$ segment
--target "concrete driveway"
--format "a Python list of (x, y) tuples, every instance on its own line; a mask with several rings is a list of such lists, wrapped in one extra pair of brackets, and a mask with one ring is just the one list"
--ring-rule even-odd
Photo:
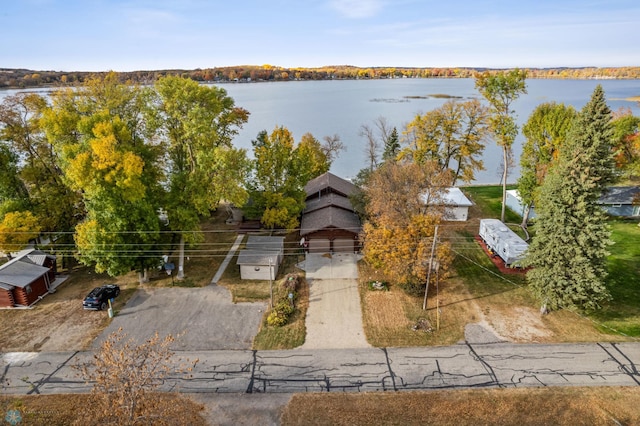
[(309, 304), (306, 319), (307, 334), (302, 349), (318, 349), (361, 348), (370, 346), (367, 342), (363, 330), (361, 308), (357, 282), (358, 272), (357, 265), (358, 255), (347, 253), (330, 254), (307, 254), (303, 266), (310, 289)]
[(121, 327), (126, 334), (135, 340), (143, 340), (151, 336), (157, 331), (162, 338), (170, 333), (177, 339), (171, 347), (175, 350), (250, 349), (254, 337), (257, 333), (266, 305), (262, 303), (232, 303), (230, 292), (225, 288), (214, 284), (203, 288), (148, 288), (138, 290), (125, 306), (113, 319), (110, 325), (94, 342), (94, 347), (98, 347), (107, 335)]

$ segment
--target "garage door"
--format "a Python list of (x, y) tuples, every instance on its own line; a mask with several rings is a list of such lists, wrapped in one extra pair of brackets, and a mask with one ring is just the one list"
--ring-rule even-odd
[(327, 239), (310, 239), (309, 242), (309, 252), (312, 253), (328, 253), (330, 250), (330, 241)]
[(354, 240), (349, 238), (337, 238), (333, 240), (333, 251), (336, 252), (354, 252)]

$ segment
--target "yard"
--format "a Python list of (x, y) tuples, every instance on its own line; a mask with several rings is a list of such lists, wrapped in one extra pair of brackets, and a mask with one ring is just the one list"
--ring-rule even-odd
[[(608, 285), (614, 300), (598, 312), (586, 314), (565, 310), (554, 312), (543, 316), (539, 314), (539, 304), (528, 291), (524, 275), (501, 275), (475, 241), (480, 219), (486, 217), (500, 217), (501, 187), (471, 187), (464, 190), (475, 203), (469, 214), (470, 220), (465, 224), (445, 225), (444, 241), (449, 241), (455, 254), (453, 275), (436, 289), (430, 288), (426, 312), (422, 310), (423, 297), (410, 297), (391, 283), (388, 291), (371, 291), (366, 283), (372, 280), (384, 280), (385, 276), (363, 264), (360, 270), (360, 284), (364, 326), (369, 342), (375, 346), (406, 346), (451, 344), (465, 339), (466, 324), (478, 323), (501, 340), (516, 342), (569, 342), (624, 341), (640, 336), (640, 247), (636, 242), (640, 240), (640, 230), (636, 222), (612, 221), (613, 239), (616, 243), (610, 249)], [(520, 224), (519, 217), (508, 210), (506, 223)], [(427, 321), (432, 331), (426, 331), (415, 325), (423, 324)]]

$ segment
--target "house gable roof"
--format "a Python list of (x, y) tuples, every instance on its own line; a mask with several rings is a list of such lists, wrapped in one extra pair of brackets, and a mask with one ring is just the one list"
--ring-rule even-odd
[(11, 286), (23, 288), (49, 272), (49, 268), (37, 265), (30, 262), (23, 261), (20, 259), (15, 259), (1, 266), (0, 273), (0, 283)]
[(331, 193), (320, 197), (307, 200), (305, 208), (303, 214), (307, 214), (314, 211), (325, 208), (330, 207), (336, 207), (341, 208), (347, 211), (353, 212), (354, 210), (351, 201), (347, 198), (343, 196), (333, 193)]
[(613, 204), (625, 204), (630, 205), (639, 202), (640, 194), (640, 186), (627, 186), (621, 187), (610, 187), (605, 190), (597, 203), (606, 205)]
[(334, 175), (328, 172), (313, 179), (306, 184), (304, 190), (308, 198), (310, 198), (327, 191), (330, 190), (343, 196), (347, 197), (354, 193), (358, 190), (357, 186), (350, 182)]
[(444, 203), (445, 205), (461, 207), (469, 207), (474, 205), (464, 194), (460, 189), (461, 188), (453, 187), (451, 188), (447, 188), (447, 192), (443, 195)]
[(329, 228), (336, 228), (357, 234), (361, 231), (361, 225), (359, 217), (355, 213), (333, 206), (320, 209), (310, 212), (302, 216), (300, 235), (304, 236), (314, 232)]
[(271, 265), (276, 267), (278, 264), (279, 252), (275, 250), (258, 250), (246, 249), (239, 252), (238, 257), (236, 263), (238, 265), (246, 265), (267, 266)]
[(254, 250), (283, 251), (285, 237), (266, 236), (249, 235), (247, 241), (245, 245), (246, 249)]

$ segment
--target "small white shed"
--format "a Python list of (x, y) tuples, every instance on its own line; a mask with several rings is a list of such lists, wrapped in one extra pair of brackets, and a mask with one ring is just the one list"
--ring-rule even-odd
[(445, 207), (445, 214), (444, 219), (448, 221), (466, 221), (468, 218), (468, 213), (469, 209), (473, 204), (458, 187), (447, 188), (446, 192), (443, 196)]
[(240, 267), (241, 280), (275, 280), (278, 273), (279, 265), (279, 253), (275, 251), (253, 250), (248, 249), (240, 251), (236, 264)]
[(278, 273), (279, 266), (284, 258), (284, 237), (264, 236), (250, 235), (245, 245), (245, 248), (239, 252), (238, 258), (236, 263), (240, 268), (241, 279), (246, 280), (264, 280), (275, 279)]

